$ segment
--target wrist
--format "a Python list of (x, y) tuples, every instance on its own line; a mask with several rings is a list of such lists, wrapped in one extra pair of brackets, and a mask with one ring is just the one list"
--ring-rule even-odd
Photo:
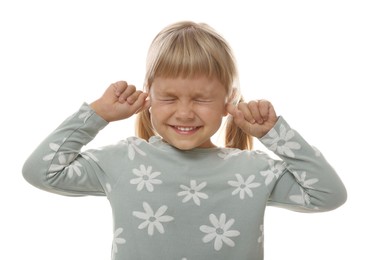
[(108, 116), (101, 107), (100, 103), (99, 105), (99, 100), (97, 100), (89, 104), (89, 107), (99, 116), (103, 119), (108, 122), (112, 122), (111, 121)]

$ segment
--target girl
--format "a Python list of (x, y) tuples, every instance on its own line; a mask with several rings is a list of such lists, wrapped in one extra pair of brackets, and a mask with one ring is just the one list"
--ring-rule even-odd
[[(85, 104), (73, 115), (64, 121), (32, 154), (24, 164), (23, 175), (28, 182), (44, 190), (70, 196), (94, 195), (107, 197), (113, 210), (114, 232), (112, 246), (112, 259), (246, 259), (250, 260), (263, 259), (263, 220), (266, 205), (271, 205), (304, 212), (321, 212), (335, 209), (346, 201), (346, 192), (343, 184), (333, 169), (318, 150), (312, 147), (276, 113), (270, 102), (264, 100), (243, 102), (239, 93), (235, 61), (230, 48), (226, 41), (207, 25), (190, 22), (180, 22), (163, 29), (154, 39), (148, 52), (146, 79), (144, 92), (123, 81), (110, 85), (102, 96), (90, 104)], [(110, 122), (130, 117), (137, 113), (137, 137), (130, 137), (113, 145), (81, 152), (81, 148), (90, 141)], [(230, 114), (226, 128), (225, 147), (217, 147), (210, 139), (220, 128), (223, 118)], [(257, 138), (281, 159), (276, 161), (261, 151), (252, 151), (252, 136)]]

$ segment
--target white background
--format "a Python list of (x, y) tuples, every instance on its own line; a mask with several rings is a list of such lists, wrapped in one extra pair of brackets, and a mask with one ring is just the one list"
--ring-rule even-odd
[[(313, 214), (296, 213), (271, 207), (267, 209), (265, 221), (265, 259), (368, 259), (366, 247), (367, 221), (366, 191), (367, 187), (367, 117), (368, 57), (368, 9), (364, 1), (350, 0), (345, 1), (333, 0), (214, 1), (187, 0), (183, 1), (98, 1), (94, 0), (84, 1), (73, 0), (53, 1), (1, 0), (0, 5), (0, 56), (1, 168), (0, 259), (36, 259), (41, 260), (76, 259), (109, 259), (112, 235), (111, 207), (106, 199), (93, 197), (71, 198), (54, 195), (35, 189), (23, 180), (21, 170), (23, 163), (40, 141), (85, 101), (90, 102), (99, 97), (110, 83), (119, 80), (126, 80), (140, 88), (143, 84), (146, 51), (153, 37), (167, 24), (181, 20), (190, 20), (209, 23), (229, 41), (237, 57), (243, 94), (247, 100), (263, 98), (271, 100), (277, 111), (312, 144), (320, 149), (337, 171), (347, 187), (349, 198), (345, 205), (333, 212)], [(94, 146), (110, 143), (134, 134), (133, 119), (108, 125), (90, 145)]]

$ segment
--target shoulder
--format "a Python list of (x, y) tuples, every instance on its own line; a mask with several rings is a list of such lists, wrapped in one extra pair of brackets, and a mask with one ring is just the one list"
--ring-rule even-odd
[(234, 148), (222, 148), (217, 155), (218, 155), (218, 157), (224, 161), (229, 161), (232, 163), (242, 165), (248, 165), (246, 166), (252, 165), (257, 166), (262, 168), (263, 167), (269, 164), (269, 161), (275, 160), (271, 158), (266, 152), (259, 150), (242, 150)]
[(140, 154), (145, 156), (146, 154), (145, 150), (147, 150), (146, 146), (149, 144), (143, 139), (134, 136), (124, 139), (120, 140), (114, 143), (106, 145), (96, 148), (86, 150), (83, 154), (92, 154), (97, 156), (108, 157), (114, 157), (112, 158), (121, 157), (119, 158), (125, 157), (134, 158), (136, 153)]

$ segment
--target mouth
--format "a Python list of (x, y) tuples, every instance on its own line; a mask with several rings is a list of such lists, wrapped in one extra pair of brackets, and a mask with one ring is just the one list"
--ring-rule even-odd
[(175, 131), (176, 132), (183, 135), (188, 135), (193, 134), (201, 127), (197, 126), (177, 126), (173, 125), (175, 126), (171, 126)]

